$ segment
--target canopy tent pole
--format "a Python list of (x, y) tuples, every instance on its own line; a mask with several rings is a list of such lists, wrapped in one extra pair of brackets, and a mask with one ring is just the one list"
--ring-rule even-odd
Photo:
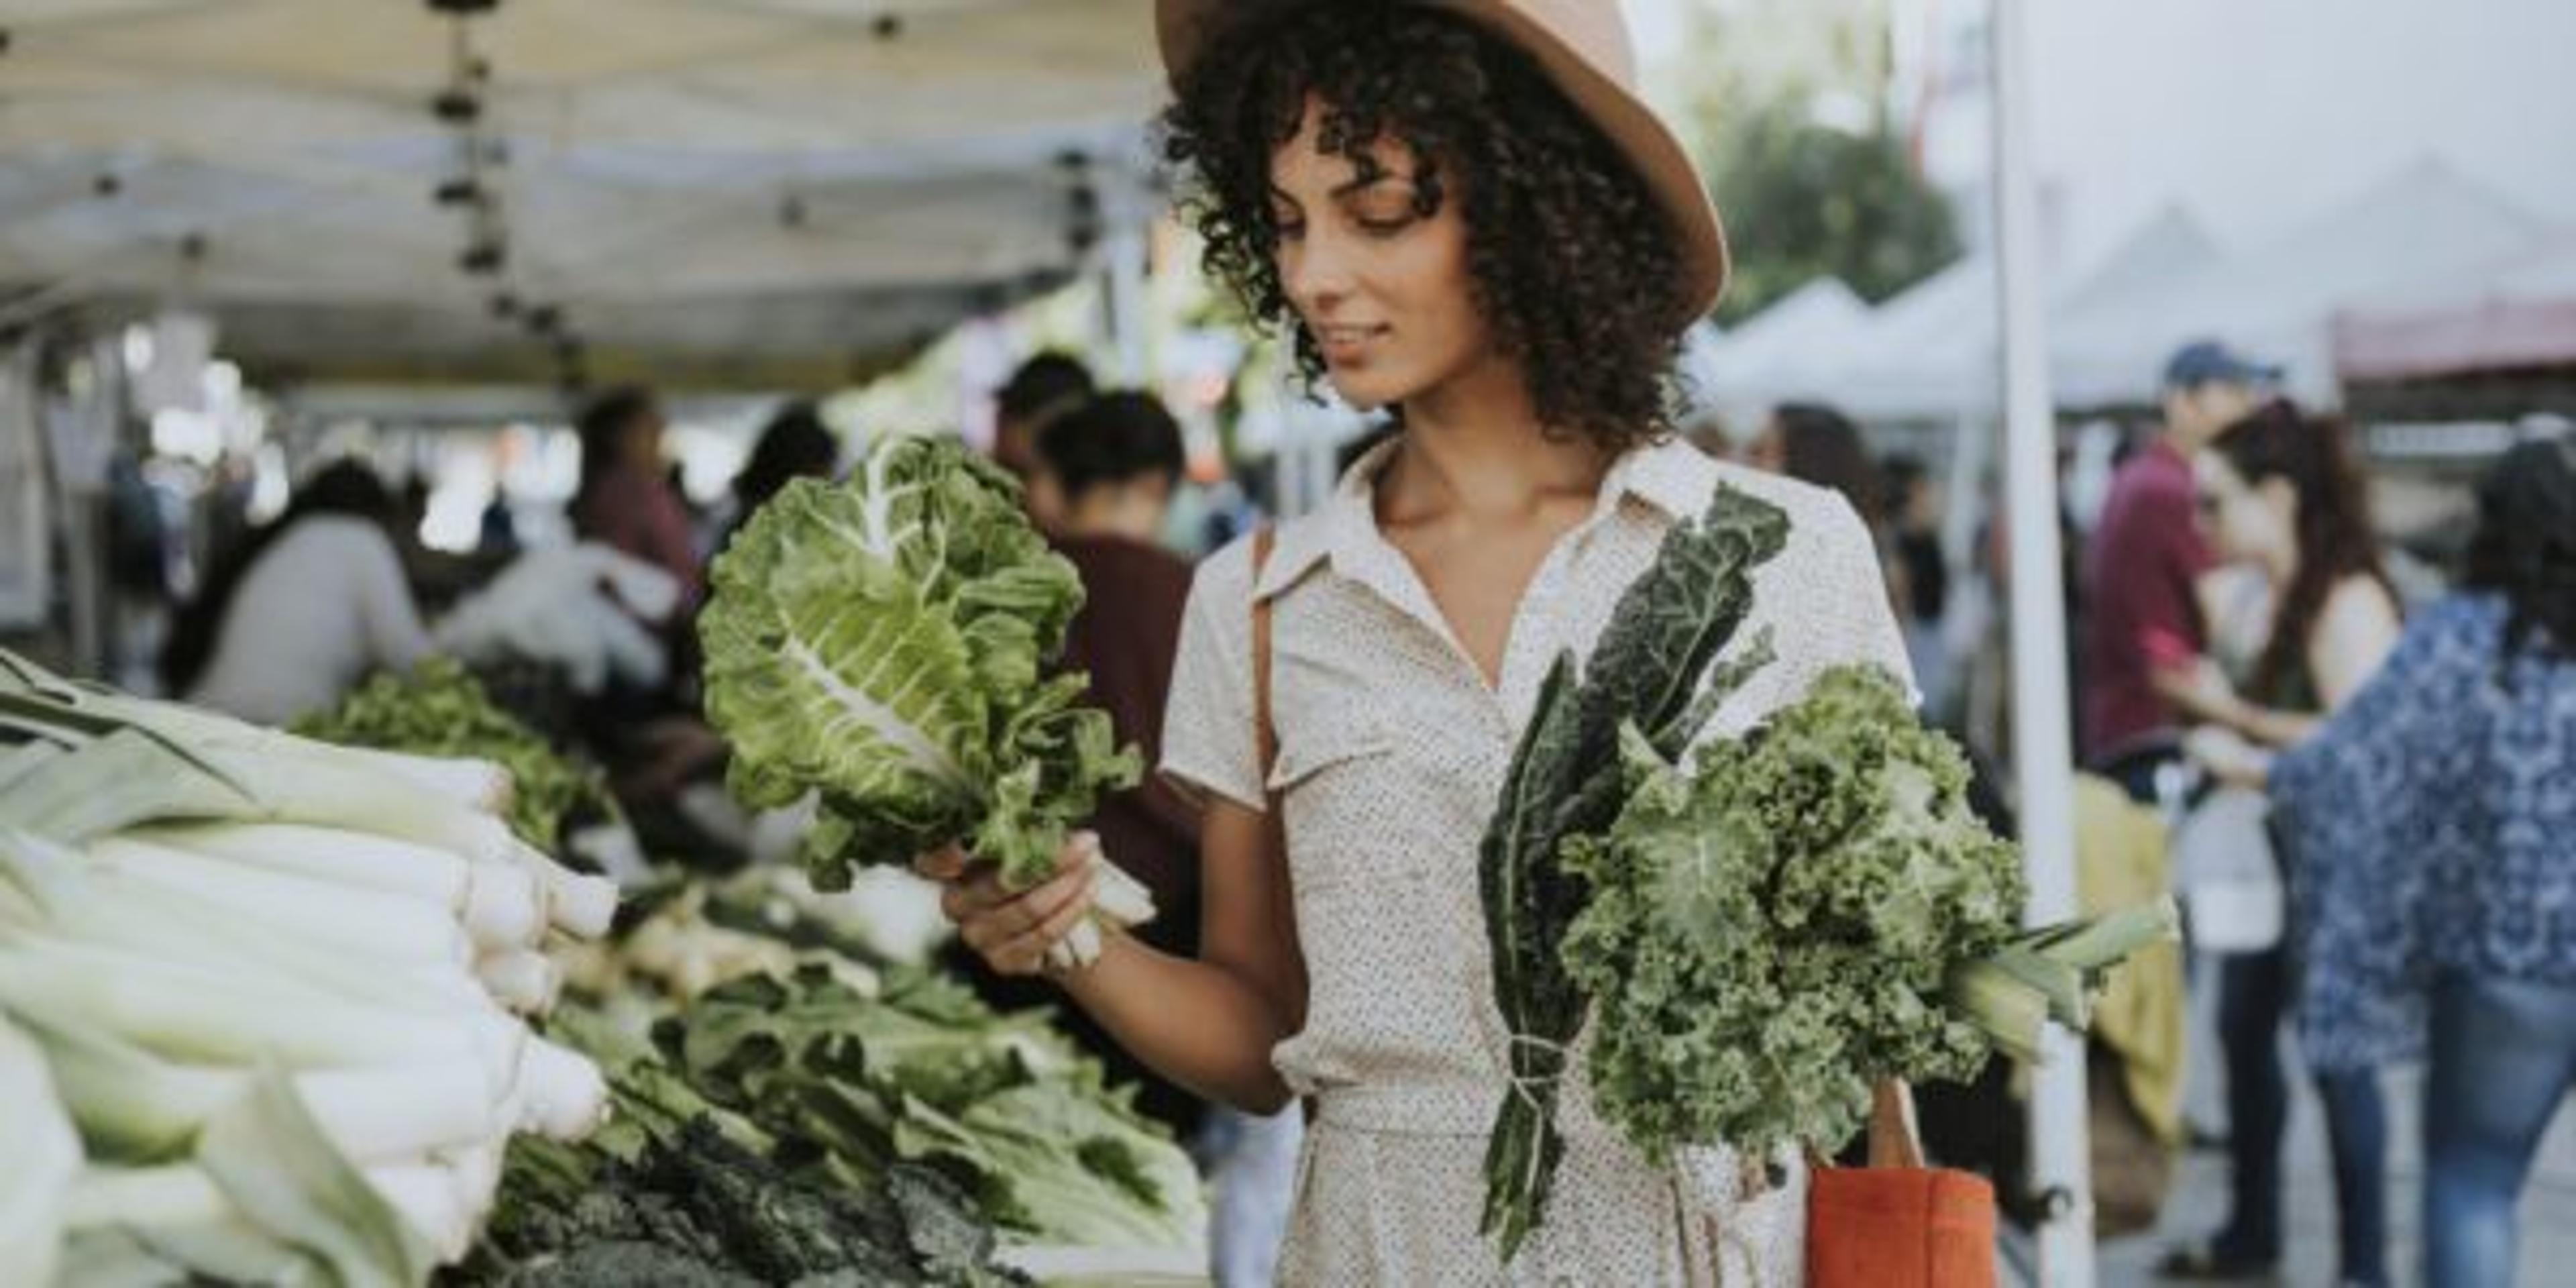
[(1146, 228), (1141, 223), (1113, 232), (1102, 246), (1101, 261), (1107, 324), (1106, 346), (1118, 384), (1134, 387), (1149, 385), (1150, 318), (1148, 280), (1149, 247)]
[[(1997, 217), (2011, 570), (2011, 637), (2014, 661), (2014, 739), (2021, 837), (2031, 890), (2025, 919), (2037, 926), (2077, 915), (2070, 725), (2053, 414), (2047, 359), (2037, 183), (2032, 145), (2025, 0), (1995, 0), (1991, 33), (1995, 74), (1994, 194)], [(2095, 1281), (2085, 1054), (2082, 1038), (2051, 1023), (2045, 1029), (2031, 1099), (2031, 1177), (2043, 1204), (2039, 1238), (2039, 1281), (2053, 1288), (2093, 1288)]]

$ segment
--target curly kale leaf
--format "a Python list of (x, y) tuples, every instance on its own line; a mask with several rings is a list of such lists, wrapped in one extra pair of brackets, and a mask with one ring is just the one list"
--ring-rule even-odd
[(1597, 1109), (1649, 1157), (1665, 1161), (1680, 1144), (1723, 1141), (1756, 1154), (1790, 1143), (1832, 1150), (1865, 1123), (1872, 1082), (1884, 1078), (1970, 1080), (1992, 1045), (1972, 1018), (1950, 1008), (1943, 986), (1955, 966), (1989, 957), (2013, 938), (2026, 891), (2016, 853), (1977, 822), (1966, 803), (1967, 765), (1947, 739), (1919, 725), (1898, 682), (1872, 667), (1838, 667), (1747, 739), (1702, 747), (1693, 768), (1678, 767), (1633, 729), (1622, 750), (1634, 788), (1608, 834), (1568, 846), (1565, 862), (1591, 884), (1593, 897), (1564, 942), (1563, 968), (1594, 1001), (1591, 1067)]

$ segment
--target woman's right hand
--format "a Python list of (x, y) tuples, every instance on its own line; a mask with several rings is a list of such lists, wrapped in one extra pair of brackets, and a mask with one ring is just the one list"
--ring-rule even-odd
[(957, 927), (961, 941), (999, 975), (1032, 976), (1046, 973), (1048, 953), (1090, 914), (1097, 881), (1098, 839), (1090, 833), (1076, 833), (1058, 854), (1056, 876), (1022, 892), (1005, 889), (995, 865), (973, 859), (954, 845), (916, 859), (915, 872), (942, 885), (942, 912)]

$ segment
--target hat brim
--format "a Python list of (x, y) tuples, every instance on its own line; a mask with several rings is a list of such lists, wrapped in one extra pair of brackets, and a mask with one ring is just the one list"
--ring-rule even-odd
[[(1556, 32), (1507, 0), (1412, 0), (1420, 5), (1452, 11), (1484, 26), (1530, 55), (1542, 71), (1627, 159), (1665, 211), (1681, 249), (1689, 307), (1684, 325), (1712, 311), (1722, 296), (1730, 273), (1730, 257), (1722, 222), (1700, 174), (1679, 139), (1641, 98), (1567, 43)], [(1265, 7), (1254, 0), (1157, 0), (1158, 36), (1167, 75), (1177, 84), (1227, 22), (1240, 21)]]

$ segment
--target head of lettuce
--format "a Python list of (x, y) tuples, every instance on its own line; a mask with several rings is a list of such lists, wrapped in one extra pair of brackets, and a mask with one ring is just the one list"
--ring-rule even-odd
[[(1050, 876), (1070, 826), (1091, 814), (1101, 793), (1134, 784), (1140, 768), (1134, 751), (1118, 747), (1108, 715), (1080, 704), (1085, 678), (1046, 672), (1084, 595), (1075, 570), (1026, 522), (1014, 479), (949, 440), (888, 437), (875, 444), (845, 482), (792, 482), (745, 524), (713, 566), (711, 598), (700, 619), (708, 716), (733, 744), (728, 783), (746, 806), (775, 809), (814, 795), (820, 810), (806, 846), (806, 865), (818, 888), (845, 889), (858, 863), (901, 864), (953, 842), (997, 865), (1006, 886), (1023, 889)], [(1144, 888), (1104, 865), (1094, 918), (1125, 926), (1151, 917)], [(1088, 922), (1059, 947), (1067, 965), (1097, 956), (1099, 930)]]

